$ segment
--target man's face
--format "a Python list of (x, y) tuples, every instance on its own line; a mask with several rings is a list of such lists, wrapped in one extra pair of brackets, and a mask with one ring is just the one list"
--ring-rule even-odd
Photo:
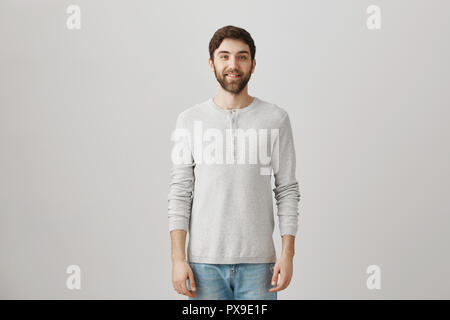
[(239, 94), (246, 86), (254, 70), (255, 60), (251, 61), (250, 48), (246, 43), (240, 40), (225, 38), (220, 45), (214, 52), (214, 62), (210, 60), (210, 64), (214, 71), (217, 80), (223, 89), (233, 94)]

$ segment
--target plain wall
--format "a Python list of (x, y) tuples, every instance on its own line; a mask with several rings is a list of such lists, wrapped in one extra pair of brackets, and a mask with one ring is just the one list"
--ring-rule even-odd
[[(170, 240), (167, 216), (171, 142), (170, 137), (178, 113), (217, 94), (217, 83), (207, 64), (209, 40), (217, 29), (230, 23), (250, 31), (256, 43), (256, 69), (249, 83), (249, 94), (274, 103), (288, 111), (293, 127), (297, 159), (297, 176), (301, 191), (300, 214), (293, 278), (288, 288), (278, 294), (279, 299), (381, 299), (450, 298), (449, 271), (450, 111), (450, 3), (446, 1), (331, 1), (105, 1), (37, 1), (1, 0), (0, 11), (0, 299), (187, 299), (173, 291), (171, 280)], [(68, 30), (66, 8), (73, 3), (81, 8), (81, 30)], [(381, 290), (368, 290), (366, 268), (372, 264), (381, 267)], [(367, 29), (367, 6), (374, 4), (381, 8), (381, 30)], [(81, 267), (81, 290), (69, 290), (66, 286), (68, 265)], [(279, 256), (281, 243), (277, 224), (273, 233)]]

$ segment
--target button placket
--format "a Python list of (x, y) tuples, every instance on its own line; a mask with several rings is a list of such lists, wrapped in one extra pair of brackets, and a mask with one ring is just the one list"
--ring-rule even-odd
[(237, 158), (236, 157), (236, 125), (235, 127), (236, 120), (235, 115), (236, 117), (236, 110), (232, 109), (231, 111), (230, 109), (230, 117), (231, 123), (230, 121), (232, 139), (233, 147), (233, 159)]

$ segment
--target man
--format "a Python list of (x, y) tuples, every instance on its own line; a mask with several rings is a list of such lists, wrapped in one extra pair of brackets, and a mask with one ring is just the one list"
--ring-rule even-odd
[[(286, 111), (276, 105), (249, 95), (247, 83), (255, 69), (255, 46), (251, 35), (244, 29), (232, 26), (225, 26), (214, 33), (209, 45), (209, 65), (218, 82), (217, 96), (180, 112), (176, 122), (176, 129), (171, 138), (177, 142), (171, 152), (173, 164), (168, 199), (169, 229), (172, 243), (173, 287), (178, 293), (188, 296), (188, 300), (199, 299), (277, 299), (277, 292), (286, 288), (290, 282), (293, 270), (294, 242), (297, 230), (300, 193), (295, 175), (296, 159), (290, 119)], [(276, 200), (282, 244), (282, 255), (277, 260), (272, 236), (274, 225), (272, 190)], [(259, 155), (264, 161), (256, 162), (253, 151), (259, 148)], [(185, 253), (185, 239), (189, 229), (189, 237), (187, 260)], [(272, 171), (274, 176), (275, 188), (271, 184)], [(265, 151), (269, 146), (270, 159)], [(209, 145), (204, 141), (213, 141)]]

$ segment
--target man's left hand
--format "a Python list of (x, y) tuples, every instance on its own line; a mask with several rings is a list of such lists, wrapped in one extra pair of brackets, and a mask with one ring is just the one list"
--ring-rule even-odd
[[(293, 272), (293, 257), (289, 256), (284, 256), (282, 255), (277, 261), (274, 267), (274, 272), (272, 278), (272, 285), (279, 284), (275, 287), (270, 289), (269, 292), (275, 292), (283, 290), (288, 286), (291, 280)], [(280, 274), (280, 281), (278, 284), (278, 274)]]

